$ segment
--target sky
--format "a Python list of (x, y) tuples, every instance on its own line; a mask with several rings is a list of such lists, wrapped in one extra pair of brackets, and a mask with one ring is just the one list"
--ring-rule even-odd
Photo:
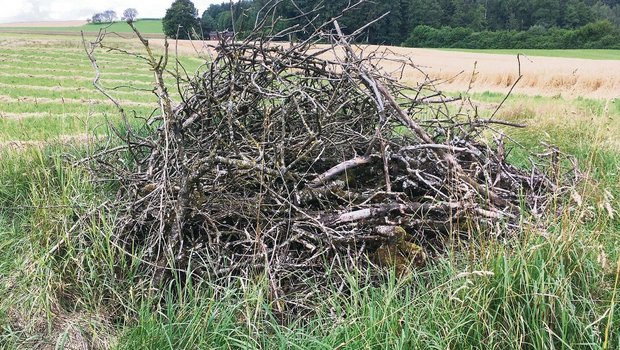
[[(115, 11), (120, 17), (124, 9), (129, 8), (135, 8), (138, 12), (138, 17), (149, 18), (160, 18), (164, 16), (167, 8), (169, 8), (173, 0), (0, 0), (0, 23), (39, 21), (82, 20), (90, 17), (95, 13), (104, 11), (110, 9)], [(199, 11), (199, 16), (211, 4), (225, 2), (225, 0), (192, 0)]]

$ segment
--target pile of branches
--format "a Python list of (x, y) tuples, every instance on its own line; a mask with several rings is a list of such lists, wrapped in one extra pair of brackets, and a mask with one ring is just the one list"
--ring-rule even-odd
[[(398, 75), (381, 69), (388, 55), (351, 45), (352, 37), (343, 34), (335, 19), (317, 28), (308, 40), (287, 44), (274, 40), (284, 35), (262, 28), (245, 40), (222, 41), (214, 48), (201, 73), (190, 79), (181, 96), (182, 102), (174, 107), (162, 78), (168, 58), (155, 57), (149, 49), (146, 58), (155, 72), (161, 114), (156, 120), (157, 130), (145, 136), (128, 130), (122, 133), (123, 146), (105, 149), (95, 155), (98, 179), (115, 179), (122, 185), (112, 210), (118, 212), (117, 239), (127, 247), (144, 247), (144, 267), (150, 270), (155, 286), (170, 279), (177, 273), (188, 273), (225, 286), (231, 279), (267, 276), (274, 304), (283, 309), (284, 301), (304, 304), (299, 293), (307, 286), (337, 280), (338, 272), (354, 268), (370, 271), (385, 271), (379, 267), (396, 268), (399, 274), (409, 273), (412, 267), (423, 265), (447, 237), (513, 233), (523, 216), (546, 212), (548, 204), (562, 192), (564, 175), (560, 152), (553, 150), (540, 157), (532, 157), (532, 166), (526, 172), (508, 163), (504, 136), (493, 128), (502, 122), (462, 113), (463, 101), (453, 107), (430, 79), (412, 87), (401, 84)], [(417, 69), (409, 60), (392, 58), (405, 68)], [(308, 28), (290, 28), (291, 32)]]

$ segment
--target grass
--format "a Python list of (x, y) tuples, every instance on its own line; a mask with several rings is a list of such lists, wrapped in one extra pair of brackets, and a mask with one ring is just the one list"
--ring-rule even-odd
[[(21, 31), (44, 32), (78, 32), (82, 31), (90, 33), (96, 33), (101, 29), (106, 27), (109, 32), (126, 33), (130, 33), (132, 31), (128, 24), (123, 21), (119, 21), (111, 24), (86, 24), (81, 26), (59, 27), (8, 27), (2, 28), (0, 25), (0, 31)], [(162, 20), (150, 19), (148, 20), (138, 20), (134, 22), (137, 29), (144, 34), (163, 34)]]
[(601, 60), (620, 60), (620, 50), (604, 49), (443, 49), (442, 50), (479, 53), (499, 54), (512, 55), (523, 54), (527, 56), (561, 57), (570, 58), (575, 58)]
[[(526, 125), (529, 128), (518, 130), (511, 130), (511, 135), (516, 135), (527, 140), (532, 139), (529, 143), (530, 147), (543, 141), (559, 144), (563, 144), (573, 148), (577, 145), (589, 146), (594, 138), (607, 148), (620, 151), (620, 100), (601, 100), (585, 98), (579, 98), (568, 101), (558, 97), (528, 96), (521, 95), (509, 98), (496, 116), (502, 119)], [(473, 94), (469, 96), (475, 101), (484, 103), (489, 107), (481, 109), (482, 115), (489, 115), (504, 98), (504, 94), (491, 92)], [(595, 137), (594, 132), (599, 132)]]
[[(260, 290), (245, 296), (243, 302), (235, 302), (233, 296), (216, 301), (211, 296), (193, 295), (187, 297), (188, 303), (181, 305), (176, 303), (156, 314), (146, 311), (139, 313), (137, 326), (131, 328), (121, 336), (122, 348), (267, 348), (288, 348), (293, 347), (319, 349), (345, 348), (349, 349), (480, 348), (500, 349), (515, 348), (547, 348), (561, 342), (596, 347), (597, 337), (585, 320), (596, 315), (595, 306), (587, 297), (571, 289), (577, 286), (591, 286), (592, 281), (566, 271), (575, 268), (589, 268), (570, 258), (588, 258), (580, 247), (573, 247), (571, 242), (552, 242), (541, 238), (533, 239), (523, 246), (524, 251), (514, 251), (499, 247), (486, 248), (493, 251), (493, 259), (480, 261), (470, 266), (458, 265), (459, 256), (447, 257), (438, 261), (425, 272), (406, 280), (396, 281), (390, 277), (379, 287), (364, 286), (362, 276), (350, 276), (352, 295), (344, 297), (335, 293), (324, 301), (324, 307), (307, 325), (295, 324), (284, 327), (270, 321)], [(347, 316), (335, 319), (329, 315), (330, 309)], [(583, 302), (579, 310), (571, 304), (578, 300)], [(601, 272), (592, 265), (593, 270), (582, 272), (597, 274)], [(206, 286), (198, 290), (205, 292), (210, 289)]]
[[(21, 85), (26, 85), (34, 88), (51, 87), (51, 88), (58, 87), (71, 88), (87, 90), (91, 90), (93, 78), (88, 76), (69, 76), (65, 77), (57, 75), (39, 75), (23, 73), (19, 75), (13, 74), (0, 75), (0, 84)], [(134, 78), (130, 79), (120, 79), (116, 81), (110, 81), (110, 79), (102, 78), (102, 83), (110, 85), (123, 82), (124, 83), (130, 82), (131, 87), (122, 87), (116, 90), (125, 91), (134, 91), (134, 89), (147, 89), (152, 88), (153, 85), (151, 81), (145, 82), (139, 81)]]
[[(85, 99), (94, 103), (108, 103), (109, 101), (97, 91), (78, 91), (71, 89), (47, 89), (35, 88), (28, 86), (19, 86), (9, 90), (5, 96), (17, 99), (24, 98), (24, 96), (35, 99), (65, 99), (65, 101), (74, 100), (83, 100)], [(152, 92), (146, 91), (115, 91), (114, 94), (117, 98), (130, 99), (127, 104), (147, 102), (156, 102), (157, 99)]]
[[(481, 241), (465, 250), (456, 250), (434, 262), (430, 267), (405, 279), (397, 280), (390, 276), (379, 287), (364, 284), (364, 276), (351, 273), (350, 280), (351, 296), (333, 293), (325, 297), (322, 308), (306, 323), (279, 324), (271, 311), (264, 281), (256, 281), (244, 288), (233, 286), (225, 296), (217, 298), (208, 283), (192, 288), (167, 290), (162, 301), (150, 295), (136, 296), (140, 288), (126, 284), (139, 273), (110, 245), (111, 221), (94, 224), (85, 233), (87, 241), (69, 233), (73, 216), (90, 212), (101, 199), (82, 172), (65, 166), (55, 155), (54, 148), (42, 152), (34, 151), (19, 156), (7, 154), (2, 155), (0, 179), (16, 184), (0, 196), (2, 205), (21, 209), (2, 212), (3, 222), (13, 222), (2, 234), (2, 271), (29, 271), (20, 280), (20, 286), (9, 291), (2, 308), (15, 308), (15, 300), (30, 307), (22, 318), (46, 315), (51, 319), (54, 338), (40, 341), (56, 342), (64, 333), (57, 331), (68, 327), (62, 320), (83, 316), (74, 322), (91, 323), (83, 331), (93, 338), (94, 343), (112, 343), (118, 349), (248, 348), (288, 348), (294, 346), (317, 349), (426, 348), (601, 348), (614, 273), (598, 262), (602, 253), (617, 257), (617, 247), (600, 247), (601, 236), (614, 234), (603, 218), (596, 219), (598, 233), (573, 221), (570, 213), (565, 213), (542, 234), (534, 228), (524, 228), (520, 238), (508, 244)], [(4, 327), (1, 340), (5, 345), (28, 348), (41, 344), (28, 335), (33, 330)], [(619, 346), (620, 313), (616, 312), (612, 322), (611, 345)], [(112, 327), (97, 319), (103, 313), (123, 320)], [(59, 243), (63, 254), (49, 254)], [(118, 315), (121, 306), (130, 310)], [(109, 334), (116, 336), (111, 340), (104, 337)], [(34, 296), (26, 291), (38, 290)], [(615, 167), (620, 164), (616, 154)]]
[[(95, 32), (102, 28), (106, 28), (110, 31), (121, 33), (128, 33), (133, 31), (126, 22), (116, 22), (108, 27), (108, 24), (88, 24), (83, 26), (82, 29), (87, 32)], [(149, 34), (163, 34), (162, 20), (137, 20), (134, 24), (137, 29), (142, 33)]]
[[(101, 99), (88, 83), (93, 74), (86, 66), (64, 67), (83, 80), (61, 75), (33, 73), (28, 67), (28, 60), (36, 61), (41, 68), (54, 69), (55, 61), (66, 52), (77, 63), (80, 50), (69, 42), (57, 51), (43, 46), (38, 56), (35, 48), (13, 48), (0, 54), (25, 61), (11, 66), (15, 74), (0, 74), (0, 95), (16, 98), (29, 96), (50, 99), (43, 103), (1, 102), (0, 115), (24, 113), (21, 118), (0, 118), (0, 348), (15, 349), (81, 347), (124, 349), (266, 348), (293, 349), (604, 349), (620, 349), (620, 312), (616, 295), (620, 249), (620, 219), (616, 211), (620, 206), (620, 113), (618, 102), (583, 99), (568, 100), (536, 96), (514, 96), (508, 99), (498, 118), (530, 125), (529, 129), (503, 129), (528, 150), (541, 149), (540, 141), (557, 144), (562, 151), (575, 155), (589, 180), (576, 190), (583, 200), (582, 205), (573, 204), (542, 222), (523, 225), (515, 237), (502, 240), (477, 239), (467, 242), (456, 242), (453, 249), (413, 275), (397, 279), (392, 272), (378, 285), (366, 284), (366, 276), (353, 270), (347, 274), (350, 293), (326, 292), (315, 315), (304, 320), (279, 321), (269, 301), (267, 280), (233, 281), (226, 293), (217, 293), (207, 280), (182, 289), (167, 287), (162, 296), (135, 282), (142, 276), (136, 261), (120, 251), (112, 239), (114, 214), (98, 215), (101, 203), (114, 199), (115, 189), (106, 184), (93, 184), (84, 170), (71, 165), (70, 161), (86, 154), (85, 146), (53, 144), (57, 137), (101, 130), (105, 134), (104, 122), (119, 120), (112, 105), (62, 102), (56, 99), (69, 96), (94, 101)], [(469, 96), (483, 105), (479, 112), (488, 116), (504, 96), (496, 93), (482, 93)], [(46, 146), (12, 150), (2, 147), (2, 142), (17, 140), (53, 140)], [(527, 166), (526, 152), (516, 146), (509, 157), (516, 165)], [(122, 67), (122, 58), (111, 54), (101, 57), (113, 66)], [(121, 98), (142, 103), (148, 94), (128, 93)], [(148, 115), (152, 108), (132, 107), (138, 115)], [(136, 68), (128, 68), (128, 76), (142, 79)], [(74, 228), (76, 220), (85, 220), (88, 224)], [(137, 258), (143, 253), (137, 249), (130, 253)], [(123, 77), (118, 75), (111, 84), (118, 84)], [(16, 86), (14, 94), (4, 84)], [(46, 88), (63, 87), (58, 92)]]
[[(83, 50), (79, 45), (80, 39), (75, 36), (51, 40), (59, 46), (50, 48), (48, 40), (41, 40), (39, 36), (10, 35), (4, 34), (4, 38), (11, 43), (31, 42), (31, 45), (17, 46), (9, 45), (0, 54), (0, 142), (17, 141), (38, 141), (60, 139), (69, 135), (83, 134), (107, 130), (103, 126), (106, 122), (118, 120), (116, 109), (109, 100), (93, 87), (92, 83), (95, 73)], [(101, 70), (101, 84), (110, 89), (110, 94), (121, 101), (130, 114), (150, 116), (157, 108), (157, 101), (153, 91), (153, 76), (140, 58), (117, 53), (100, 50), (97, 55), (97, 61)], [(191, 73), (196, 71), (202, 61), (191, 57), (179, 57), (179, 62)], [(111, 45), (135, 50), (127, 40), (113, 39)], [(165, 78), (171, 84), (175, 80), (169, 73)]]
[(28, 117), (18, 120), (0, 120), (0, 142), (25, 141), (42, 141), (53, 140), (72, 135), (91, 134), (106, 134), (108, 130), (107, 126), (109, 122), (120, 122), (120, 118), (115, 114), (109, 114), (105, 113), (87, 117), (79, 114), (69, 115), (56, 115), (44, 117)]
[[(2, 104), (2, 110), (0, 114), (41, 113), (55, 115), (61, 115), (68, 114), (73, 115), (80, 114), (84, 117), (88, 116), (91, 113), (112, 113), (117, 111), (111, 103), (97, 104), (95, 100), (81, 102), (63, 103), (61, 98), (55, 101), (24, 103), (17, 101), (6, 102)], [(150, 109), (147, 107), (132, 107), (131, 110), (142, 113)], [(25, 119), (17, 118), (17, 122)]]

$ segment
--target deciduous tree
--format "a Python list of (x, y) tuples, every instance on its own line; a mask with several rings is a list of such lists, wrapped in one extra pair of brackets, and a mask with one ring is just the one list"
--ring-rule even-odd
[(175, 0), (167, 11), (162, 21), (164, 34), (169, 37), (181, 39), (187, 39), (191, 37), (191, 33), (199, 28), (198, 12), (192, 1), (188, 0)]
[(124, 10), (122, 19), (124, 20), (133, 22), (136, 18), (138, 14), (138, 11), (134, 8), (128, 8)]

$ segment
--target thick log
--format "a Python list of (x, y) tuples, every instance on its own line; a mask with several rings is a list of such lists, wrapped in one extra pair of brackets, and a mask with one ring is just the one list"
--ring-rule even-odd
[(308, 185), (311, 188), (317, 188), (325, 185), (331, 180), (346, 172), (347, 171), (360, 166), (369, 164), (373, 162), (376, 156), (359, 156), (349, 160), (343, 162), (331, 168), (311, 181)]

